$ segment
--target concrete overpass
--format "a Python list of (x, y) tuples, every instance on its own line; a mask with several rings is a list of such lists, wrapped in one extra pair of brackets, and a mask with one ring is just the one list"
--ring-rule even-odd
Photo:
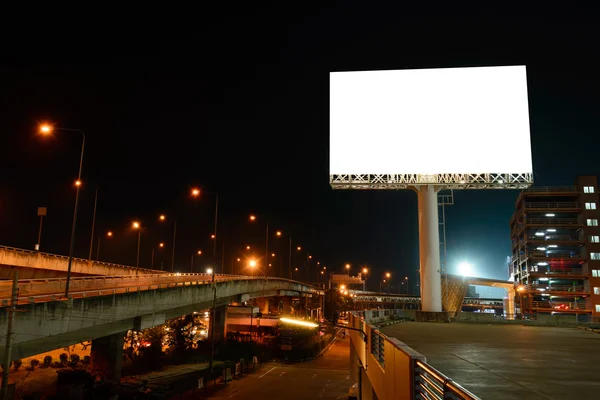
[[(165, 274), (151, 276), (108, 278), (74, 278), (71, 282), (75, 298), (59, 299), (66, 280), (25, 280), (19, 282), (20, 298), (12, 329), (14, 335), (11, 359), (18, 359), (74, 344), (82, 341), (93, 340), (101, 355), (111, 357), (110, 365), (120, 365), (123, 338), (127, 330), (140, 330), (163, 324), (167, 320), (212, 307), (213, 292), (209, 274)], [(278, 296), (320, 295), (320, 291), (305, 284), (287, 279), (220, 275), (216, 279), (217, 307), (216, 324), (225, 326), (225, 306), (232, 302), (242, 302), (254, 298)], [(7, 284), (1, 290), (2, 306), (0, 310), (0, 332), (7, 332)], [(3, 342), (0, 348), (0, 358), (4, 355), (5, 349)]]
[[(0, 279), (12, 279), (15, 269), (19, 269), (19, 279), (56, 278), (66, 276), (68, 265), (68, 256), (45, 253), (34, 251), (3, 246), (0, 246)], [(135, 275), (153, 273), (161, 273), (161, 271), (154, 270), (96, 261), (92, 261), (85, 259), (73, 258), (71, 275), (72, 277), (102, 275), (106, 276), (125, 275)]]

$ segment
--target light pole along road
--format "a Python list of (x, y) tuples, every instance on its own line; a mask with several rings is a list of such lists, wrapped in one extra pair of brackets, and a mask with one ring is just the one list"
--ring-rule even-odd
[(82, 183), (81, 178), (86, 136), (83, 130), (79, 129), (63, 128), (57, 128), (49, 124), (42, 124), (39, 129), (42, 134), (47, 136), (52, 134), (53, 131), (60, 131), (79, 132), (82, 137), (82, 141), (78, 175), (77, 181), (75, 182), (76, 188), (76, 192), (73, 216), (70, 243), (66, 284), (65, 289), (65, 298), (68, 298), (71, 273), (76, 230), (79, 196), (80, 188)]

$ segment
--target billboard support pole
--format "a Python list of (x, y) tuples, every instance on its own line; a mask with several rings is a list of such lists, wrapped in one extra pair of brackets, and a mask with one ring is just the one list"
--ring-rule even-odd
[(422, 311), (429, 312), (442, 312), (441, 276), (439, 231), (438, 204), (438, 198), (435, 186), (424, 185), (415, 188), (418, 196), (420, 267), (421, 297)]

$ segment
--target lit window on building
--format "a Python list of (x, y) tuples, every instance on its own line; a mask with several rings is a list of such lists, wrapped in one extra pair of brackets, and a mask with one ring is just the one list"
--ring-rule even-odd
[(600, 304), (596, 304), (598, 305), (595, 305), (595, 310), (596, 312), (600, 312)]
[(587, 219), (587, 226), (598, 226), (598, 220), (596, 219)]
[(584, 186), (584, 193), (595, 193), (594, 187), (592, 186)]
[(590, 254), (590, 259), (593, 260), (600, 260), (600, 253), (592, 252)]
[(600, 236), (596, 235), (593, 235), (589, 237), (589, 241), (592, 243), (600, 243)]
[(598, 270), (594, 269), (593, 271), (592, 269), (592, 277), (600, 277), (600, 270)]
[(593, 293), (596, 295), (600, 295), (600, 287), (594, 287), (593, 289)]
[(588, 210), (596, 210), (596, 203), (594, 202), (586, 202), (585, 204), (585, 208)]

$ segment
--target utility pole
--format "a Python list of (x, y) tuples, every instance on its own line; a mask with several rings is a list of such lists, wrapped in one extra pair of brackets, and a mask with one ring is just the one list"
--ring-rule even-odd
[(6, 338), (5, 351), (3, 365), (2, 380), (0, 388), (0, 398), (3, 400), (8, 400), (8, 384), (9, 372), (11, 365), (11, 354), (13, 337), (12, 326), (18, 298), (18, 269), (14, 268), (14, 273), (11, 297), (11, 302), (10, 306), (7, 310), (8, 316)]
[(175, 252), (176, 237), (177, 227), (177, 221), (174, 221), (173, 236), (172, 248), (171, 267), (171, 271), (173, 274), (174, 270)]
[(35, 249), (36, 251), (40, 251), (41, 244), (41, 240), (43, 221), (43, 217), (47, 215), (47, 208), (45, 207), (38, 207), (38, 215), (40, 218), (40, 222), (39, 227), (37, 245), (36, 243)]

